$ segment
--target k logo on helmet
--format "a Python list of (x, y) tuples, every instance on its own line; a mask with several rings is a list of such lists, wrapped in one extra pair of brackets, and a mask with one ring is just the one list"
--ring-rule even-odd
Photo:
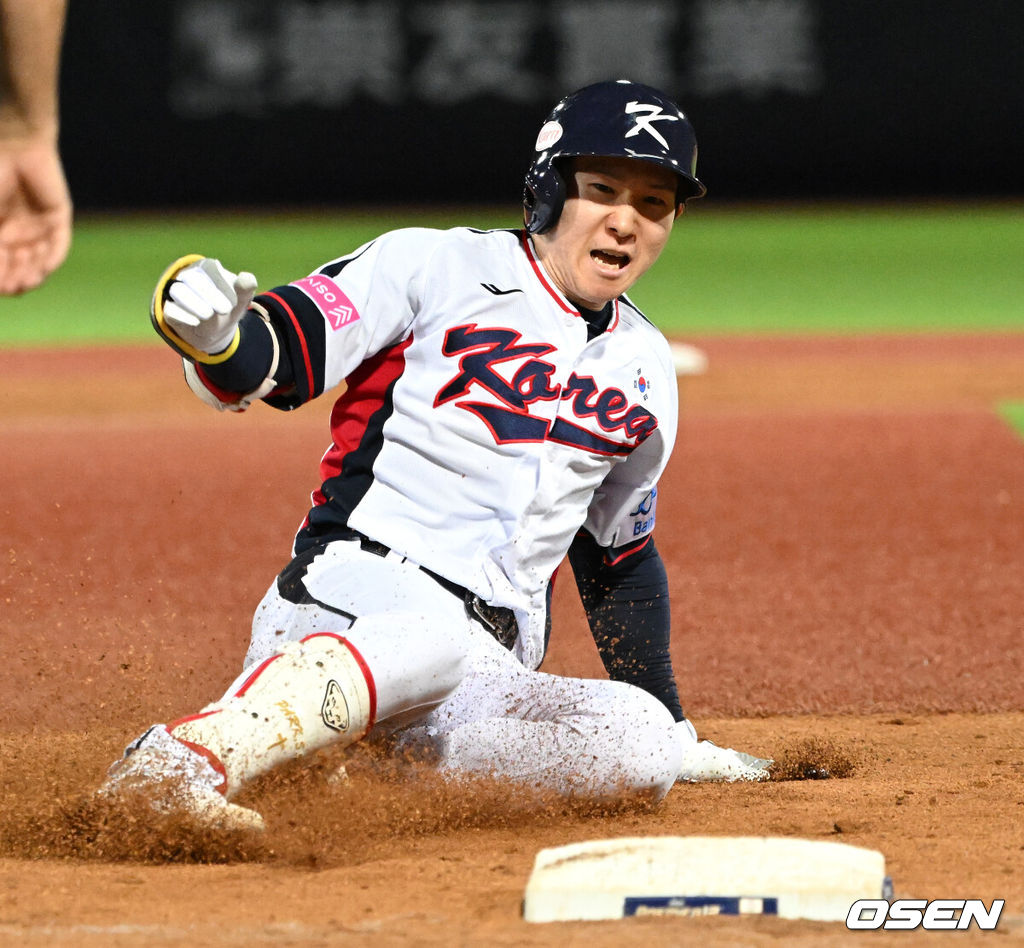
[(680, 205), (705, 194), (706, 189), (696, 175), (697, 144), (694, 130), (678, 105), (657, 89), (627, 80), (597, 82), (574, 92), (559, 102), (542, 124), (536, 141), (534, 159), (525, 176), (523, 198), (528, 234), (544, 234), (556, 225), (567, 197), (567, 182), (563, 175), (565, 160), (584, 156), (639, 158), (672, 170), (678, 177), (677, 199)]
[(626, 133), (625, 138), (636, 137), (642, 130), (651, 134), (665, 149), (669, 148), (668, 142), (663, 136), (651, 123), (658, 121), (679, 121), (679, 116), (668, 114), (662, 114), (662, 106), (654, 104), (645, 104), (634, 100), (625, 105), (625, 112), (634, 116), (634, 126)]

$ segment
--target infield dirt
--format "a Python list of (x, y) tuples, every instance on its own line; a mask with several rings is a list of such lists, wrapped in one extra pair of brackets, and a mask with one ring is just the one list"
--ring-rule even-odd
[[(0, 880), (0, 944), (136, 945), (329, 944), (811, 944), (912, 941), (927, 935), (847, 933), (842, 924), (784, 922), (776, 919), (640, 919), (611, 923), (527, 925), (519, 902), (537, 849), (580, 840), (625, 835), (779, 835), (835, 840), (882, 850), (898, 896), (1006, 900), (1000, 932), (1024, 940), (1024, 574), (1024, 442), (994, 410), (1002, 400), (1024, 401), (1024, 335), (829, 339), (697, 339), (710, 358), (706, 376), (681, 379), (681, 437), (660, 494), (658, 540), (673, 586), (674, 659), (684, 705), (704, 737), (783, 760), (809, 756), (847, 760), (849, 776), (751, 785), (678, 786), (660, 806), (594, 814), (556, 804), (531, 807), (483, 784), (456, 792), (423, 774), (412, 782), (359, 749), (347, 757), (348, 781), (330, 781), (338, 758), (266, 781), (249, 792), (271, 827), (263, 840), (239, 848), (167, 834), (158, 847), (131, 823), (97, 832), (80, 821), (77, 806), (128, 740), (149, 724), (194, 710), (219, 694), (238, 671), (253, 607), (285, 560), (327, 443), (327, 400), (284, 416), (259, 405), (242, 418), (212, 413), (187, 393), (171, 355), (159, 347), (0, 353), (0, 453), (4, 458), (0, 642)], [(595, 677), (603, 673), (567, 575), (556, 590), (555, 632), (544, 670)]]

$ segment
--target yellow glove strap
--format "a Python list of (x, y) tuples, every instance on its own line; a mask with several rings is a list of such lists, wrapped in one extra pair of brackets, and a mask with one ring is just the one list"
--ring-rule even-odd
[(236, 327), (233, 340), (225, 350), (214, 355), (202, 351), (189, 344), (170, 328), (165, 319), (163, 310), (164, 296), (167, 287), (184, 268), (204, 259), (203, 255), (189, 254), (178, 259), (167, 268), (159, 279), (154, 292), (150, 311), (151, 321), (158, 334), (174, 349), (185, 358), (193, 362), (211, 365), (222, 363), (231, 357), (237, 349), (240, 341), (240, 329)]

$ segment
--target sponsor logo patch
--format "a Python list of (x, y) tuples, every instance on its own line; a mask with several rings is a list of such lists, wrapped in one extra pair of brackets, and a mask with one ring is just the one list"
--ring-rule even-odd
[(556, 121), (552, 121), (543, 125), (538, 134), (535, 146), (536, 151), (545, 151), (560, 140), (563, 134), (563, 127)]
[(501, 289), (496, 286), (497, 285), (486, 283), (479, 284), (490, 293), (497, 296), (525, 292), (519, 288)]
[(297, 281), (293, 285), (299, 288), (316, 304), (335, 332), (336, 331), (359, 320), (360, 316), (355, 306), (336, 282), (330, 278), (316, 274), (307, 278)]
[(657, 494), (657, 488), (653, 488), (650, 492), (638, 506), (635, 510), (630, 511), (629, 515), (632, 520), (632, 536), (637, 537), (643, 536), (653, 530), (656, 520), (655, 514)]
[(334, 680), (330, 680), (327, 686), (321, 712), (322, 719), (327, 726), (337, 731), (345, 733), (349, 728), (351, 720), (349, 711), (345, 697), (338, 683)]

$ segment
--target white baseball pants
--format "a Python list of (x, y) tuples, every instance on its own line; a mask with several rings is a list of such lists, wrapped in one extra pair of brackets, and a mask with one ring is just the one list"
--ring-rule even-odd
[(376, 694), (376, 731), (409, 728), (408, 734), (430, 733), (444, 773), (488, 776), (588, 799), (617, 799), (638, 794), (660, 799), (672, 786), (681, 766), (681, 749), (670, 712), (656, 699), (634, 686), (605, 680), (565, 678), (527, 670), (476, 620), (468, 616), (463, 602), (415, 565), (392, 552), (383, 557), (363, 549), (357, 539), (332, 542), (310, 562), (302, 581), (304, 592), (299, 603), (281, 597), (276, 580), (256, 610), (244, 672), (227, 693), (232, 693), (253, 667), (278, 652), (284, 644), (323, 631), (343, 635), (362, 656)]

